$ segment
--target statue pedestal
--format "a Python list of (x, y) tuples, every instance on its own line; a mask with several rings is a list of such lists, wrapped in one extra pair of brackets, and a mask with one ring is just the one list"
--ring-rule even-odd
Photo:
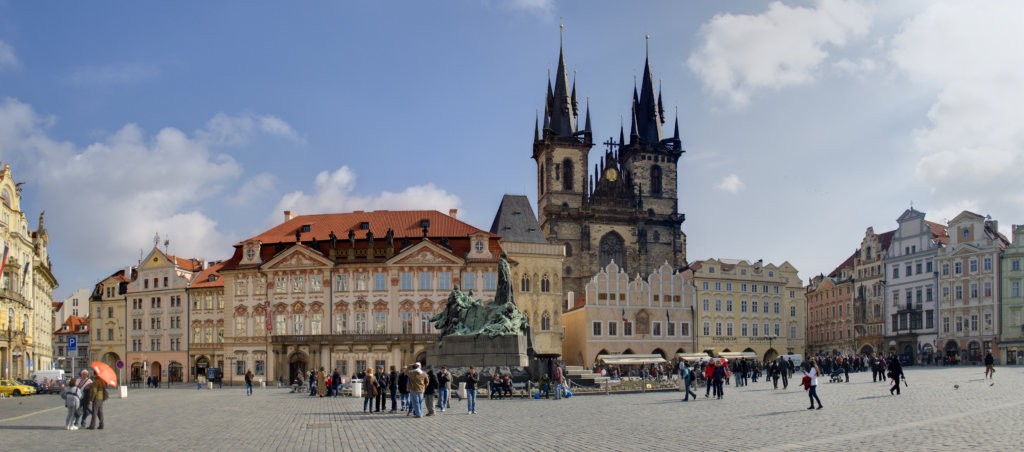
[(475, 335), (471, 336), (446, 336), (441, 343), (433, 345), (427, 352), (427, 362), (436, 369), (446, 365), (449, 369), (473, 366), (478, 368), (491, 367), (527, 367), (529, 363), (526, 337), (522, 335), (503, 335), (492, 338), (485, 335)]

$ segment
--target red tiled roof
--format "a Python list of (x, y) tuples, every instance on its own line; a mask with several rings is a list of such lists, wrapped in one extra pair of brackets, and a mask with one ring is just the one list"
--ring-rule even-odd
[[(90, 331), (89, 330), (88, 319), (84, 317), (71, 315), (66, 319), (61, 328), (54, 332), (54, 334), (76, 334)], [(84, 326), (85, 330), (80, 330), (80, 326)], [(65, 325), (68, 329), (64, 329)]]
[(53, 301), (52, 300), (51, 305), (54, 310), (58, 310), (62, 307), (64, 302), (57, 301)]
[(948, 230), (946, 226), (941, 224), (929, 221), (924, 222), (931, 228), (932, 232), (933, 240), (948, 246), (949, 239)]
[(182, 258), (175, 256), (167, 256), (172, 259), (176, 266), (184, 270), (192, 272), (197, 272), (202, 270), (203, 262), (197, 259), (190, 259)]
[(827, 276), (834, 278), (840, 276), (843, 269), (846, 268), (852, 268), (853, 266), (854, 260), (858, 254), (859, 250), (855, 250), (848, 258)]
[[(201, 288), (224, 287), (224, 280), (218, 271), (225, 265), (224, 262), (217, 262), (201, 272), (193, 281), (189, 286), (190, 289)], [(211, 277), (215, 278), (211, 281)]]
[(897, 230), (893, 230), (882, 233), (878, 236), (880, 245), (882, 250), (888, 250), (891, 244), (894, 235)]

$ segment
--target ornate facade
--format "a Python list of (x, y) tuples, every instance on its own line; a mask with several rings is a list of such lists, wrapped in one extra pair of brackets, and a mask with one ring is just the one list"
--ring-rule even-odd
[(763, 265), (761, 261), (753, 263), (743, 260), (710, 259), (691, 263), (696, 290), (697, 336), (697, 352), (710, 352), (716, 355), (725, 352), (754, 352), (761, 360), (769, 360), (781, 354), (803, 354), (805, 349), (805, 294), (797, 270), (789, 263)]
[[(361, 211), (348, 213), (294, 216), (286, 211), (284, 223), (235, 245), (235, 253), (220, 269), (224, 290), (223, 318), (226, 326), (223, 352), (238, 368), (256, 369), (260, 356), (266, 356), (266, 380), (287, 382), (298, 374), (322, 367), (350, 375), (366, 367), (378, 365), (400, 367), (416, 361), (427, 361), (426, 350), (436, 342), (436, 332), (428, 319), (444, 308), (445, 301), (454, 286), (487, 302), (492, 301), (497, 281), (497, 262), (502, 250), (497, 236), (435, 211)], [(226, 371), (225, 378), (238, 382), (242, 377)]]
[(808, 354), (827, 353), (854, 354), (856, 344), (853, 331), (854, 321), (853, 303), (854, 293), (853, 262), (856, 255), (854, 253), (828, 276), (822, 275), (814, 277), (806, 288), (807, 310), (807, 350)]
[(21, 184), (14, 181), (9, 165), (4, 165), (0, 178), (0, 252), (2, 259), (0, 281), (0, 374), (5, 378), (28, 378), (35, 369), (53, 369), (52, 334), (53, 330), (52, 309), (53, 290), (58, 285), (48, 255), (48, 233), (44, 226), (44, 215), (40, 214), (38, 226), (35, 231), (29, 231), (29, 223), (21, 205)]
[(670, 361), (679, 353), (692, 352), (697, 346), (693, 330), (694, 318), (694, 299), (693, 277), (690, 271), (677, 272), (667, 262), (646, 278), (632, 277), (612, 261), (586, 285), (584, 295), (575, 299), (571, 308), (562, 315), (567, 329), (563, 344), (564, 358), (569, 365), (589, 367), (596, 363), (598, 355), (617, 354), (657, 354)]
[(854, 271), (854, 301), (853, 299), (855, 348), (860, 354), (868, 354), (884, 350), (883, 346), (885, 333), (884, 322), (885, 279), (884, 275), (885, 269), (883, 262), (895, 231), (876, 234), (872, 227), (868, 227), (853, 261)]
[(126, 344), (127, 340), (127, 293), (133, 269), (119, 270), (96, 284), (90, 298), (90, 329), (94, 332), (91, 342), (91, 359), (104, 362), (114, 369), (118, 369), (116, 365), (118, 361), (124, 362), (127, 356)]
[(1004, 363), (1020, 365), (1024, 364), (1024, 295), (1021, 290), (1024, 285), (1024, 225), (1012, 225), (1012, 243), (1004, 251), (1001, 263), (1002, 278), (1001, 315), (1002, 320), (1000, 342), (1001, 347), (1004, 351), (1003, 355)]
[(640, 92), (633, 88), (629, 140), (621, 127), (618, 142), (610, 138), (605, 144), (607, 148), (592, 167), (588, 154), (594, 145), (588, 104), (583, 127), (579, 126), (579, 108), (574, 81), (570, 89), (563, 52), (561, 48), (553, 87), (548, 81), (542, 126), (535, 124), (533, 155), (537, 168), (538, 218), (542, 232), (549, 242), (564, 246), (565, 254), (562, 277), (565, 292), (582, 293), (584, 285), (612, 261), (626, 273), (648, 275), (667, 262), (675, 269), (685, 265), (685, 236), (680, 229), (685, 217), (678, 210), (677, 165), (683, 152), (677, 118), (673, 137), (662, 132), (665, 115), (660, 93), (656, 93), (650, 63), (645, 61)]

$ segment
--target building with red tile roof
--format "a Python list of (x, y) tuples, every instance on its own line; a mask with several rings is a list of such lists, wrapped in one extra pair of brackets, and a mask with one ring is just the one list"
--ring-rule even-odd
[[(134, 266), (116, 271), (100, 281), (95, 285), (90, 298), (90, 308), (92, 313), (90, 317), (90, 327), (95, 333), (91, 342), (91, 360), (104, 362), (116, 370), (119, 360), (123, 363), (127, 356), (127, 344), (129, 331), (128, 318), (128, 289), (134, 275), (138, 272)], [(139, 331), (135, 331), (137, 341)]]
[[(224, 378), (240, 382), (245, 371), (252, 369), (257, 379), (289, 382), (294, 376), (322, 367), (350, 375), (373, 365), (401, 367), (416, 361), (427, 361), (426, 350), (436, 342), (436, 331), (428, 320), (443, 308), (452, 288), (457, 287), (487, 302), (493, 299), (497, 275), (497, 262), (502, 250), (498, 235), (477, 228), (441, 212), (422, 210), (398, 211), (383, 210), (297, 216), (287, 211), (282, 223), (236, 244), (233, 255), (219, 268), (217, 281), (195, 282), (196, 291), (208, 283), (223, 284), (223, 306), (217, 305), (216, 332), (223, 321), (223, 344), (197, 350), (190, 359), (193, 371), (203, 363), (221, 366), (219, 355), (223, 357)], [(207, 320), (203, 320), (202, 332), (204, 345)]]
[[(89, 357), (91, 332), (89, 328), (89, 318), (70, 314), (59, 327), (53, 331), (52, 337), (55, 363), (57, 367), (64, 370), (67, 376), (77, 376), (81, 370), (90, 368), (90, 361)], [(76, 350), (70, 350), (72, 343)]]

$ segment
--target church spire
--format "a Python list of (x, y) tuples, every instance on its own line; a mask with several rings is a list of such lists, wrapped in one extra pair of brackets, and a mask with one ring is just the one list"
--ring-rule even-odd
[(585, 122), (584, 131), (589, 135), (592, 131), (591, 126), (591, 122), (589, 106), (589, 97), (588, 95), (586, 102)]
[(678, 111), (678, 107), (676, 107), (676, 115), (674, 129), (674, 134), (673, 139), (677, 142), (681, 141), (680, 140), (679, 124)]
[(660, 108), (659, 96), (656, 96), (653, 84), (653, 79), (649, 56), (645, 56), (645, 64), (637, 106), (636, 112), (637, 132), (641, 141), (646, 143), (655, 144), (660, 142), (662, 138), (661, 124), (662, 122), (661, 117), (663, 113)]
[(565, 138), (571, 138), (576, 131), (576, 112), (578, 108), (575, 101), (575, 85), (570, 89), (561, 39), (561, 30), (565, 26), (560, 24), (560, 41), (559, 58), (555, 76), (553, 90), (549, 88), (549, 96), (551, 100), (546, 119), (554, 136)]
[(535, 143), (540, 141), (539, 128), (539, 112), (535, 112), (535, 124), (534, 137), (534, 141)]

